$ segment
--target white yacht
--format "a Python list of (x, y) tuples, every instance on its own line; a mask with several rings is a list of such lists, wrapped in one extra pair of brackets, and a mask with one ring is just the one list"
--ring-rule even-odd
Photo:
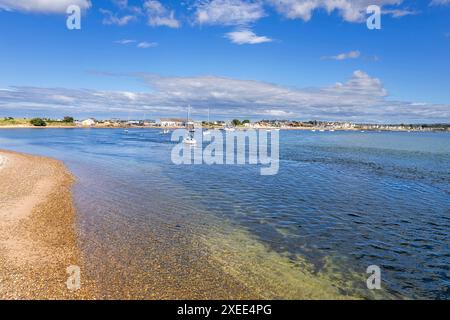
[(194, 126), (194, 123), (190, 121), (190, 104), (188, 107), (187, 121), (186, 124), (186, 129), (188, 133), (188, 136), (183, 139), (183, 143), (193, 146), (197, 144), (196, 138), (195, 140), (194, 137), (195, 130)]
[[(208, 129), (204, 129), (206, 130), (203, 130), (203, 135), (210, 135), (211, 133), (212, 132)], [(210, 123), (210, 108), (208, 108), (208, 126)]]

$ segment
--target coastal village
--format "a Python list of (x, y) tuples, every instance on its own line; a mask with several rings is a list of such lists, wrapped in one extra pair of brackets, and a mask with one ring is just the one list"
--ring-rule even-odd
[[(370, 124), (334, 121), (306, 121), (284, 120), (263, 120), (255, 121), (235, 119), (231, 121), (216, 120), (218, 121), (194, 121), (195, 127), (201, 127), (212, 129), (234, 128), (243, 130), (250, 129), (269, 129), (292, 130), (307, 130), (323, 132), (328, 131), (411, 131), (425, 132), (441, 131), (450, 131), (450, 124)], [(188, 120), (183, 118), (160, 118), (156, 120), (147, 119), (139, 120), (126, 120), (115, 118), (116, 119), (101, 120), (93, 118), (79, 119), (75, 119), (67, 116), (62, 119), (38, 118), (18, 118), (6, 117), (0, 118), (0, 127), (7, 128), (47, 127), (58, 128), (156, 128), (173, 129), (186, 127)]]

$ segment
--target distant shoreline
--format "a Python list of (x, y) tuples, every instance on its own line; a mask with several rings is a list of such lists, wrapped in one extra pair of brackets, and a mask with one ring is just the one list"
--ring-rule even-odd
[[(446, 130), (438, 129), (421, 130), (415, 129), (374, 129), (360, 128), (334, 129), (318, 127), (255, 127), (236, 127), (235, 130), (240, 131), (253, 130), (266, 130), (295, 131), (328, 132), (379, 132), (418, 132), (422, 133), (427, 132), (450, 132), (450, 128)], [(118, 129), (122, 130), (139, 129), (148, 129), (171, 130), (184, 129), (184, 127), (170, 127), (148, 126), (93, 126), (89, 127), (85, 126), (34, 126), (14, 125), (10, 126), (0, 126), (0, 130), (5, 129), (35, 129), (39, 130), (52, 129)], [(204, 127), (204, 129), (213, 130), (220, 130), (224, 127)]]

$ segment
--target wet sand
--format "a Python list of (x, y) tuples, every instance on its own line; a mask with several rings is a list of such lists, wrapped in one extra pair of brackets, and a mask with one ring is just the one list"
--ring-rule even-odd
[(66, 268), (72, 265), (83, 266), (82, 258), (77, 246), (74, 226), (75, 212), (70, 190), (74, 179), (61, 162), (47, 158), (27, 155), (4, 151), (0, 151), (0, 299), (70, 299), (89, 298), (92, 291), (88, 290), (89, 285), (85, 284), (82, 289), (74, 291), (68, 289), (66, 283), (69, 276), (66, 272)]

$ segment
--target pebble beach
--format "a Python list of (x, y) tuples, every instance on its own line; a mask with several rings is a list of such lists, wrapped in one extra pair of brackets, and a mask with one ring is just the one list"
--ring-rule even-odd
[(69, 275), (65, 272), (68, 266), (77, 265), (82, 269), (83, 264), (81, 254), (77, 247), (74, 225), (75, 212), (70, 191), (73, 179), (62, 163), (51, 159), (0, 150), (0, 299), (72, 299), (89, 298), (88, 294), (83, 290), (68, 290), (66, 283)]

